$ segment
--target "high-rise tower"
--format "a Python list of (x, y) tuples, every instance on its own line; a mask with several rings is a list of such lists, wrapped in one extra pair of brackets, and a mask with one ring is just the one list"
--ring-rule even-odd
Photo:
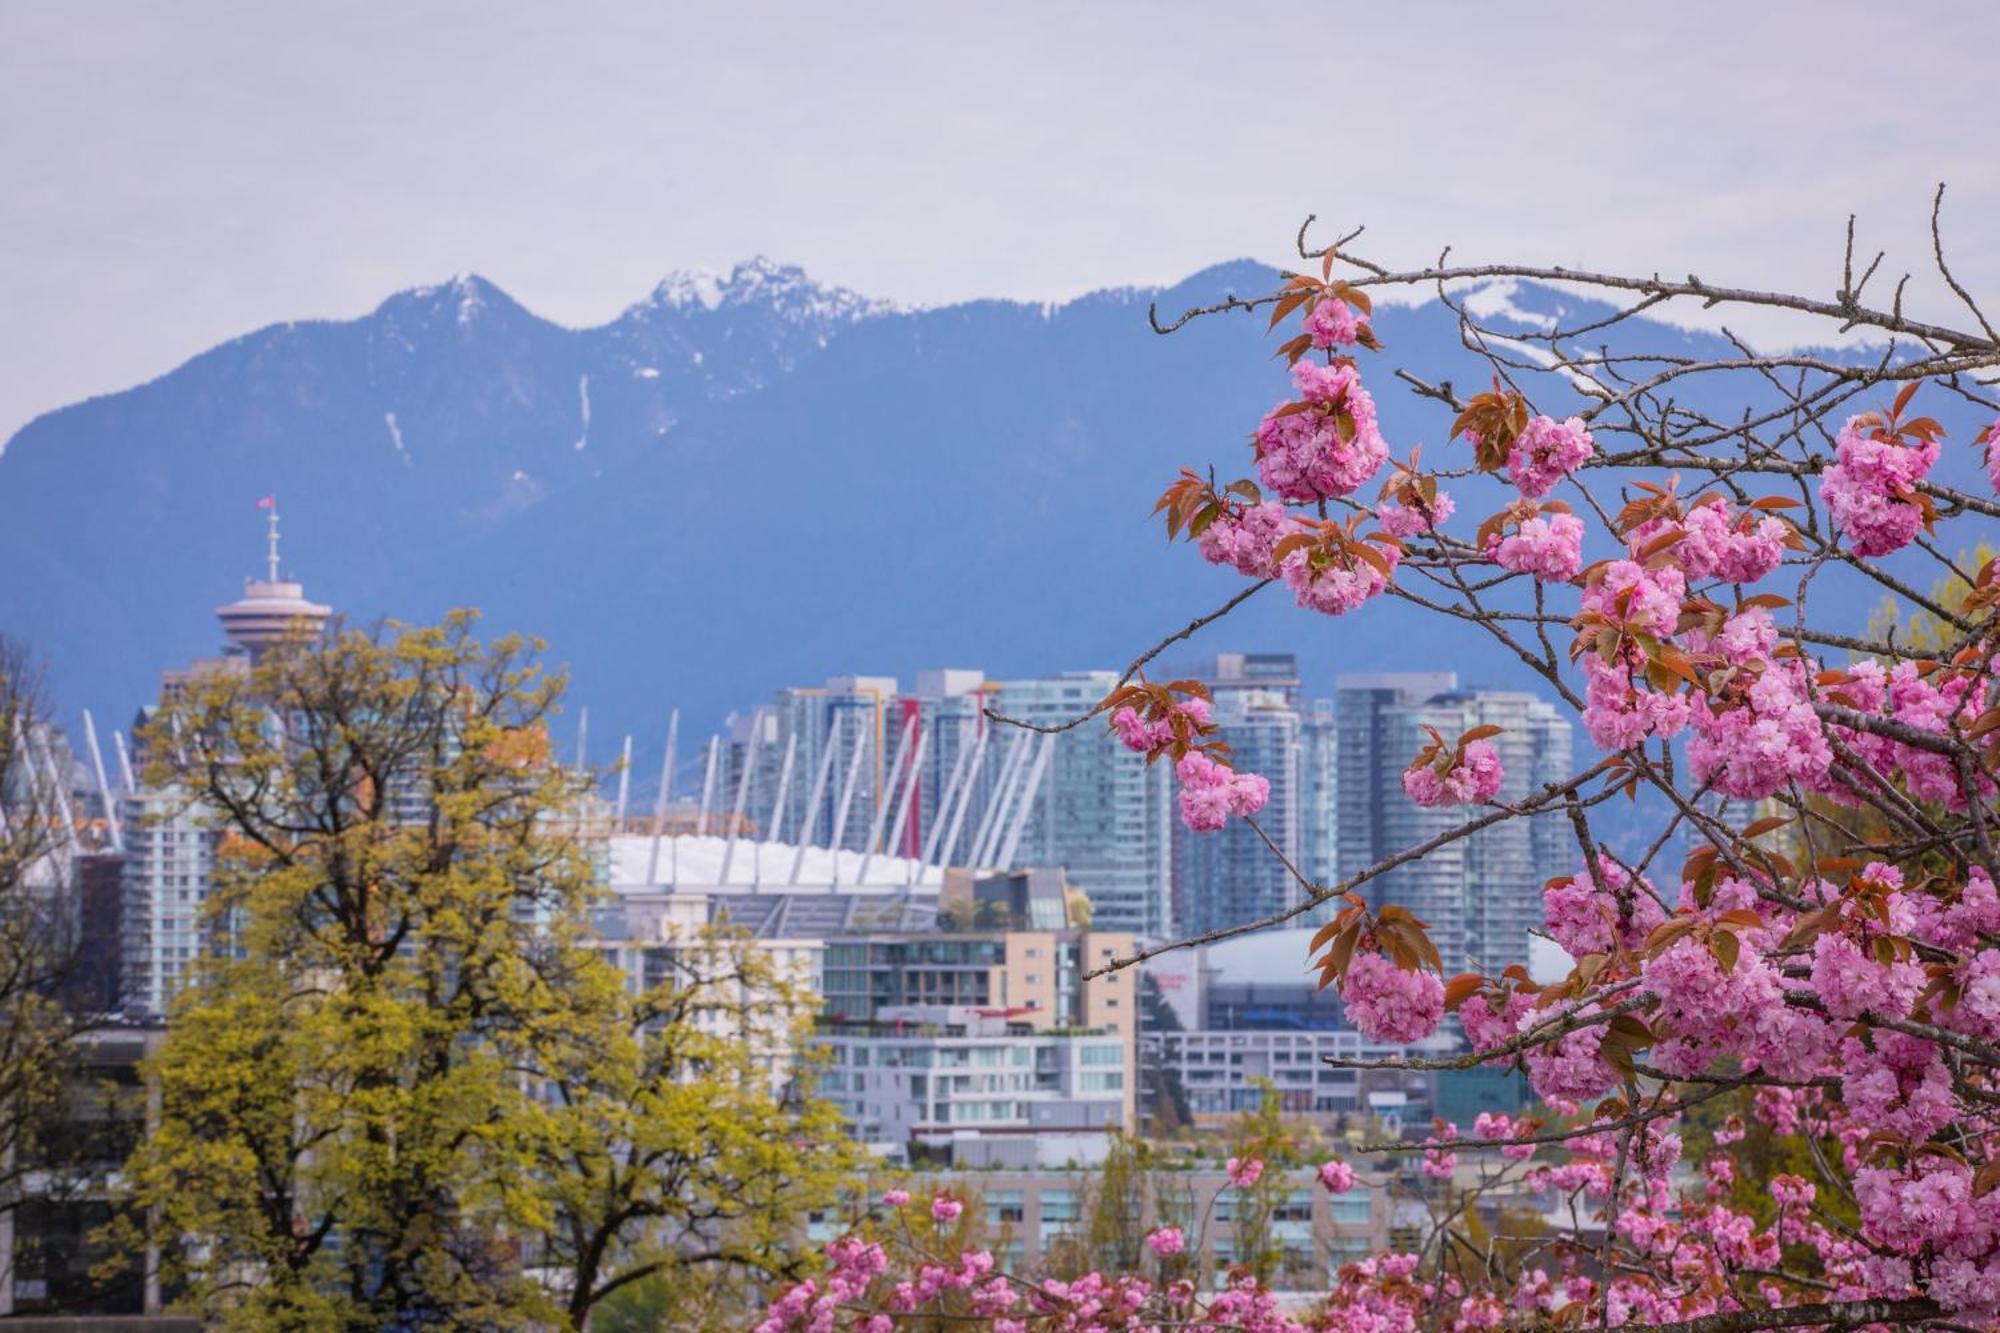
[[(212, 888), (219, 833), (209, 812), (177, 791), (143, 787), (125, 794), (120, 805), (121, 822), (129, 831), (122, 875), (119, 933), (120, 980), (124, 1008), (134, 1016), (155, 1017), (165, 1014), (189, 969), (202, 954), (219, 946), (217, 932), (203, 910)], [(301, 583), (280, 578), (278, 514), (273, 500), (260, 503), (268, 511), (266, 579), (246, 579), (244, 598), (216, 609), (228, 638), (222, 659), (209, 658), (162, 673), (161, 696), (170, 696), (206, 672), (245, 672), (251, 663), (291, 633), (314, 634), (324, 628), (332, 608), (305, 600)]]

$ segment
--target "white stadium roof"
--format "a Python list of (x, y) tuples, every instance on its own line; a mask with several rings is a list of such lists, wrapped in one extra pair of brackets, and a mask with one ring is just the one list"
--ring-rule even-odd
[[(663, 836), (657, 839), (641, 836), (614, 836), (610, 841), (610, 884), (615, 892), (714, 890), (719, 887), (818, 890), (834, 888), (849, 892), (897, 892), (920, 886), (936, 886), (943, 876), (939, 867), (922, 868), (917, 859), (806, 847), (802, 861), (796, 844), (755, 842), (745, 838), (732, 840), (722, 836)], [(859, 884), (865, 862), (867, 883)]]

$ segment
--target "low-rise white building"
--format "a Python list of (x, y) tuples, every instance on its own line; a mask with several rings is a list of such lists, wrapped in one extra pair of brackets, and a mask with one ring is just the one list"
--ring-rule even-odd
[(1054, 1165), (1100, 1161), (1108, 1147), (1107, 1132), (1133, 1126), (1134, 1071), (1128, 1067), (1128, 1037), (1108, 1028), (1036, 1028), (996, 1011), (959, 1006), (907, 1006), (882, 1009), (872, 1021), (823, 1021), (814, 1039), (829, 1059), (818, 1080), (818, 1091), (842, 1110), (858, 1139), (890, 1158), (939, 1154), (960, 1165)]

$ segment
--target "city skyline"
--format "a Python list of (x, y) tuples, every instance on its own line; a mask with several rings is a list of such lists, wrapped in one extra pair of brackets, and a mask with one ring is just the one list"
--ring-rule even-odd
[[(1335, 675), (1327, 691), (1313, 691), (1291, 653), (1220, 652), (1172, 667), (1206, 683), (1238, 765), (1272, 782), (1261, 835), (1242, 825), (1194, 836), (1174, 814), (1168, 768), (1127, 749), (1095, 718), (1057, 735), (1034, 731), (1085, 715), (1118, 683), (1114, 671), (1072, 671), (1037, 679), (996, 680), (973, 668), (928, 669), (911, 678), (847, 675), (781, 691), (703, 740), (671, 719), (672, 758), (650, 790), (629, 736), (612, 768), (594, 764), (582, 708), (574, 737), (550, 736), (553, 753), (599, 771), (599, 794), (620, 833), (653, 830), (641, 877), (615, 852), (605, 860), (606, 885), (622, 894), (682, 883), (680, 836), (722, 840), (721, 856), (702, 852), (693, 882), (780, 892), (795, 887), (814, 847), (807, 887), (896, 886), (923, 892), (951, 866), (1000, 871), (1039, 864), (1060, 872), (1092, 902), (1094, 927), (1156, 941), (1232, 928), (1300, 905), (1303, 891), (1285, 861), (1328, 884), (1450, 825), (1448, 815), (1415, 806), (1399, 779), (1431, 726), (1452, 734), (1478, 724), (1502, 726), (1511, 801), (1567, 775), (1570, 725), (1549, 704), (1518, 692), (1462, 687), (1452, 672)], [(103, 797), (125, 864), (119, 931), (123, 997), (142, 1014), (166, 1013), (181, 974), (201, 953), (213, 928), (203, 917), (216, 854), (211, 816), (131, 781), (123, 733), (113, 729), (121, 790), (88, 783), (87, 765), (104, 763), (93, 729), (90, 752), (71, 759), (81, 801)], [(1407, 907), (1431, 921), (1441, 948), (1480, 966), (1527, 962), (1542, 882), (1567, 866), (1567, 829), (1545, 818), (1508, 823), (1377, 880), (1368, 898)], [(241, 671), (281, 641), (285, 624), (328, 625), (335, 611), (307, 600), (303, 583), (282, 578), (276, 506), (269, 512), (267, 576), (215, 611), (225, 641), (223, 656), (160, 670), (163, 699), (208, 670)], [(671, 860), (662, 865), (659, 829), (673, 815)], [(1031, 726), (998, 724), (988, 709)], [(1326, 908), (1294, 924), (1317, 925)]]

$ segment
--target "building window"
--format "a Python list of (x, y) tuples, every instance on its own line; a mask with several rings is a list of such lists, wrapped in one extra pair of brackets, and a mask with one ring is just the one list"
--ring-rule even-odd
[(1024, 1192), (1018, 1189), (1006, 1190), (987, 1190), (984, 1199), (988, 1224), (993, 1226), (1022, 1223), (1025, 1217)]

